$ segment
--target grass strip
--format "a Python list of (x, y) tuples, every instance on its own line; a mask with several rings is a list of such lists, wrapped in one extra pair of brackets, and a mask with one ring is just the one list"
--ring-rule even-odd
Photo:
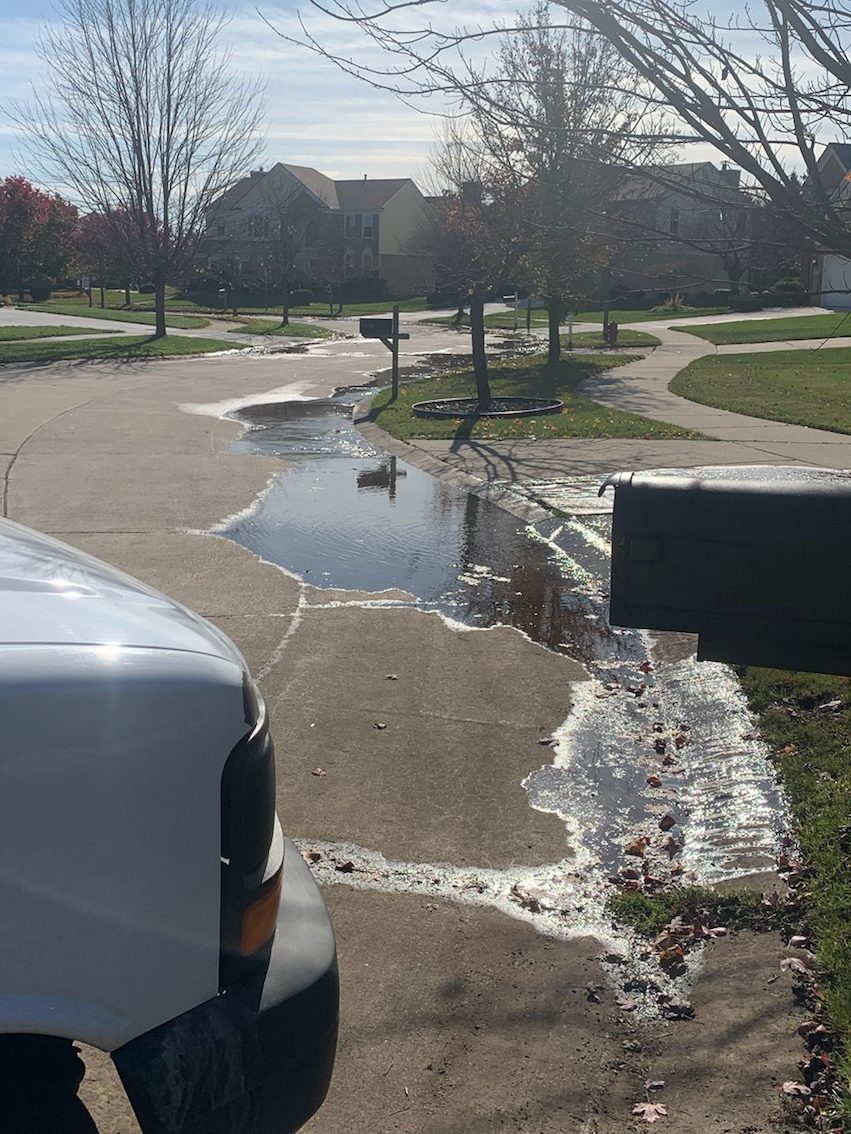
[[(622, 324), (651, 321), (658, 321), (728, 313), (729, 308), (711, 308), (689, 309), (681, 312), (659, 311), (644, 309), (612, 309), (609, 313), (609, 319)], [(485, 318), (485, 324), (488, 329), (513, 330), (515, 326), (514, 312), (510, 310), (490, 313)], [(466, 313), (458, 324), (455, 315), (437, 316), (420, 320), (425, 324), (469, 327), (469, 317)], [(575, 321), (580, 323), (599, 322), (602, 328), (602, 309), (594, 309), (576, 313)], [(537, 328), (547, 327), (548, 321), (546, 311), (536, 310), (532, 312), (531, 326)], [(526, 312), (522, 311), (517, 314), (517, 330), (524, 330), (526, 326)], [(625, 332), (621, 330), (619, 340), (624, 336)], [(567, 326), (566, 319), (561, 326)]]
[(851, 336), (851, 313), (839, 313), (807, 316), (795, 316), (761, 319), (743, 317), (735, 322), (669, 328), (695, 335), (717, 345), (722, 345), (782, 341), (786, 340), (827, 338), (837, 334), (841, 336)]
[(851, 348), (838, 347), (822, 351), (800, 350), (704, 357), (694, 361), (676, 376), (670, 384), (671, 391), (699, 403), (758, 417), (842, 433), (851, 433), (851, 401), (848, 397), (848, 373), (851, 366)]
[(219, 340), (173, 336), (157, 339), (150, 336), (118, 336), (108, 339), (97, 339), (75, 342), (57, 342), (53, 341), (0, 343), (0, 363), (41, 362), (72, 359), (77, 360), (122, 361), (161, 358), (174, 356), (204, 354), (228, 349), (227, 344)]
[[(245, 305), (238, 302), (236, 316), (231, 306), (223, 307), (222, 303), (208, 296), (195, 301), (181, 297), (167, 300), (167, 310), (196, 311), (238, 319), (245, 315), (255, 315), (280, 316), (281, 304), (259, 305)], [(338, 304), (334, 305), (335, 317), (344, 318), (362, 315), (385, 314), (390, 315), (394, 304), (398, 304), (401, 312), (414, 313), (427, 310), (426, 298), (422, 296), (397, 300), (390, 299), (359, 303), (344, 303), (342, 315), (336, 315)], [(329, 304), (320, 299), (307, 306), (294, 306), (289, 309), (291, 316), (302, 317), (329, 318)], [(153, 302), (149, 300), (140, 300), (132, 305), (133, 309), (140, 311), (153, 310)]]
[[(19, 309), (23, 310), (38, 311), (69, 316), (148, 325), (155, 325), (156, 315), (152, 312), (90, 307), (85, 304), (69, 302), (63, 303), (29, 304)], [(194, 315), (176, 315), (167, 311), (167, 324), (176, 329), (201, 329), (209, 326), (209, 319)]]
[(75, 326), (53, 325), (48, 326), (42, 325), (29, 326), (23, 325), (5, 325), (0, 327), (0, 343), (7, 342), (66, 336), (77, 336), (115, 334), (121, 333), (117, 331), (105, 331), (101, 329)]
[[(617, 348), (652, 348), (660, 345), (660, 340), (650, 333), (637, 330), (627, 329), (619, 331), (618, 337)], [(573, 347), (596, 347), (601, 349), (608, 348), (601, 332), (585, 332), (573, 333)], [(567, 348), (568, 335), (562, 335), (562, 345)]]
[(847, 678), (748, 667), (739, 671), (742, 687), (755, 714), (795, 820), (807, 876), (809, 926), (815, 945), (826, 1009), (846, 1054), (842, 1069), (846, 1092), (851, 1084), (851, 1068), (846, 1055), (851, 1051), (851, 836), (851, 681)]
[(229, 333), (252, 334), (275, 337), (291, 337), (311, 339), (326, 339), (332, 336), (332, 332), (326, 328), (312, 324), (292, 323), (285, 326), (267, 319), (243, 319), (240, 327), (229, 329)]
[(653, 895), (635, 891), (621, 891), (611, 895), (607, 902), (608, 911), (619, 921), (632, 926), (639, 935), (649, 938), (656, 937), (673, 918), (678, 917), (687, 923), (692, 922), (701, 910), (709, 910), (713, 925), (724, 926), (732, 931), (751, 930), (760, 932), (783, 929), (797, 929), (800, 923), (800, 916), (797, 910), (792, 912), (782, 905), (772, 906), (763, 904), (760, 891), (748, 888), (720, 891), (697, 885), (683, 885)]
[(576, 386), (596, 375), (633, 360), (631, 355), (595, 355), (573, 355), (554, 366), (547, 365), (544, 356), (524, 357), (492, 363), (489, 368), (491, 389), (494, 396), (556, 397), (564, 401), (564, 407), (560, 413), (513, 419), (483, 418), (430, 420), (414, 417), (410, 408), (415, 402), (452, 397), (470, 396), (475, 390), (473, 371), (468, 368), (452, 371), (421, 381), (402, 383), (397, 401), (391, 401), (390, 389), (380, 392), (372, 403), (368, 418), (399, 439), (428, 439), (609, 438), (692, 439), (702, 436), (675, 426), (605, 407), (575, 392)]

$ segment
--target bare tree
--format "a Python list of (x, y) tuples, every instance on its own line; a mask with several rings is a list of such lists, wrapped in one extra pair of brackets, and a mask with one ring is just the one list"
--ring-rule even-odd
[(226, 17), (218, 7), (193, 0), (58, 0), (58, 22), (47, 25), (38, 39), (38, 52), (46, 70), (40, 88), (29, 103), (16, 104), (11, 112), (43, 177), (68, 188), (90, 211), (125, 210), (137, 231), (142, 264), (155, 288), (156, 337), (165, 336), (165, 288), (170, 279), (188, 266), (202, 229), (205, 211), (227, 186), (243, 173), (259, 151), (260, 86), (255, 81), (233, 78), (227, 54), (216, 45)]
[(432, 231), (431, 249), (435, 255), (437, 275), (442, 285), (459, 296), (459, 307), (465, 299), (469, 302), (473, 366), (479, 406), (486, 407), (491, 400), (485, 345), (484, 303), (489, 295), (518, 273), (530, 243), (530, 224), (524, 186), (514, 175), (496, 166), (479, 133), (450, 124), (433, 158), (434, 180), (445, 188), (444, 196), (435, 203), (430, 215)]
[(652, 85), (653, 97), (669, 106), (681, 124), (681, 140), (709, 142), (724, 157), (742, 169), (748, 185), (802, 236), (835, 251), (851, 256), (848, 201), (836, 200), (820, 174), (819, 157), (825, 142), (846, 135), (851, 125), (851, 13), (845, 0), (762, 0), (725, 24), (683, 0), (608, 0), (604, 5), (592, 0), (554, 0), (569, 16), (586, 20)]
[(649, 135), (646, 108), (640, 96), (641, 82), (610, 45), (583, 23), (569, 30), (552, 26), (550, 5), (541, 1), (527, 14), (519, 15), (514, 34), (501, 42), (494, 72), (475, 85), (469, 96), (471, 114), (483, 147), (504, 176), (512, 175), (524, 188), (530, 240), (525, 256), (524, 284), (546, 300), (549, 326), (549, 362), (558, 363), (561, 350), (560, 328), (566, 313), (588, 294), (611, 255), (611, 247), (619, 229), (616, 204), (628, 167), (642, 166), (659, 157), (660, 145)]
[[(851, 126), (851, 13), (847, 0), (757, 0), (726, 20), (687, 0), (550, 0), (561, 16), (551, 24), (567, 31), (587, 22), (647, 82), (646, 105), (672, 114), (675, 123), (665, 131), (669, 143), (710, 143), (718, 154), (742, 169), (744, 186), (764, 200), (778, 217), (796, 228), (798, 240), (805, 239), (826, 250), (851, 257), (850, 198), (824, 182), (818, 163), (825, 143), (847, 137)], [(498, 98), (498, 86), (486, 91), (473, 61), (485, 44), (509, 41), (519, 31), (516, 19), (487, 25), (446, 27), (443, 0), (311, 0), (312, 7), (362, 33), (373, 50), (338, 58), (324, 47), (305, 16), (299, 34), (285, 35), (382, 90), (395, 91), (410, 100), (439, 97), (457, 101), (464, 80), (483, 97)], [(639, 122), (635, 138), (646, 132)]]

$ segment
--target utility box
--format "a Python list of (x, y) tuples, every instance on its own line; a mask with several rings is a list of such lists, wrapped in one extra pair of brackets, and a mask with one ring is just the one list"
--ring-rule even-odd
[(827, 470), (762, 467), (728, 467), (676, 472), (620, 473), (605, 482), (616, 487), (613, 522), (610, 620), (614, 625), (699, 634), (698, 659), (836, 674), (851, 674), (851, 474)]

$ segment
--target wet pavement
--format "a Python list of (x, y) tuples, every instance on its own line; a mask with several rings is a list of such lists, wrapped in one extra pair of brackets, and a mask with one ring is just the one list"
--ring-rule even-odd
[[(307, 1127), (312, 1134), (623, 1133), (647, 1077), (666, 1079), (671, 1129), (717, 1134), (719, 1115), (730, 1130), (775, 1128), (780, 1083), (794, 1076), (800, 1014), (791, 998), (791, 976), (777, 968), (785, 952), (778, 938), (738, 933), (701, 949), (702, 976), (690, 993), (698, 1018), (691, 1022), (635, 1023), (636, 1012), (624, 1014), (614, 994), (620, 984), (600, 970), (600, 942), (612, 926), (603, 906), (608, 876), (590, 851), (598, 835), (583, 827), (585, 842), (571, 843), (563, 821), (528, 806), (527, 789), (546, 787), (542, 769), (555, 768), (559, 803), (574, 801), (578, 823), (594, 801), (583, 796), (595, 765), (619, 757), (658, 770), (661, 758), (652, 750), (653, 703), (628, 692), (643, 679), (632, 659), (642, 654), (619, 637), (620, 661), (611, 669), (592, 661), (597, 629), (582, 649), (588, 670), (506, 626), (475, 633), (459, 614), (422, 614), (413, 598), (398, 610), (375, 593), (313, 588), (209, 530), (312, 457), (250, 456), (230, 449), (239, 427), (221, 416), (242, 404), (324, 397), (386, 365), (384, 347), (339, 343), (313, 355), (247, 355), (123, 365), (5, 366), (0, 451), (8, 455), (8, 515), (61, 537), (169, 593), (213, 620), (236, 641), (262, 686), (271, 711), (280, 766), (278, 806), (289, 835), (326, 854), (314, 869), (331, 910), (339, 945), (344, 1001), (340, 1049), (329, 1101)], [(536, 441), (518, 479), (564, 477), (572, 482), (578, 468), (603, 475), (651, 458), (656, 466), (687, 463), (686, 443), (563, 441), (569, 460)], [(120, 1085), (104, 1053), (86, 1050), (87, 1075), (81, 1090), (102, 1134), (139, 1134)], [(606, 580), (594, 582), (599, 550), (590, 553), (576, 528), (552, 537), (592, 577), (580, 580), (560, 565), (565, 590), (593, 614)], [(711, 763), (725, 753), (722, 713), (718, 714), (717, 756), (694, 740), (681, 751), (684, 775), (670, 774), (679, 799), (692, 808), (683, 855), (699, 848), (697, 809), (685, 796), (685, 786), (704, 757)], [(672, 687), (668, 681), (684, 651), (648, 640), (659, 693)], [(600, 847), (622, 847), (621, 798), (607, 796), (598, 813), (613, 825)], [(607, 516), (574, 511), (564, 521), (575, 520), (607, 541)], [(609, 733), (621, 710), (641, 723), (625, 744)], [(411, 348), (456, 347), (453, 339), (414, 331)], [(667, 797), (652, 797), (635, 810), (645, 828)], [(733, 739), (741, 732), (734, 698), (723, 702)], [(594, 748), (573, 756), (572, 740), (587, 731)], [(599, 728), (585, 727), (589, 706), (605, 706)], [(397, 474), (395, 508), (413, 481)], [(355, 499), (390, 493), (371, 486), (355, 491)], [(758, 751), (741, 744), (732, 753), (748, 762)], [(614, 777), (614, 791), (632, 791), (633, 780)], [(379, 473), (383, 457), (366, 456), (367, 466)], [(446, 563), (463, 561), (455, 548), (447, 548)], [(334, 864), (344, 852), (351, 864), (344, 872)], [(488, 568), (484, 553), (467, 561)]]
[(439, 480), (367, 443), (351, 423), (352, 409), (365, 391), (354, 389), (322, 401), (281, 402), (240, 408), (233, 415), (248, 427), (232, 450), (279, 457), (286, 465), (254, 505), (214, 530), (316, 587), (366, 593), (372, 605), (405, 606), (439, 614), (457, 627), (513, 626), (541, 646), (581, 662), (593, 680), (574, 689), (572, 710), (552, 741), (553, 759), (523, 782), (532, 807), (559, 815), (584, 865), (602, 881), (624, 867), (623, 845), (644, 831), (656, 831), (661, 815), (673, 812), (677, 825), (658, 847), (647, 849), (647, 869), (663, 880), (675, 873), (705, 883), (771, 869), (785, 810), (734, 675), (726, 666), (695, 662), (689, 641), (608, 626), (607, 609), (611, 499), (598, 499), (599, 477), (529, 483), (518, 491), (557, 510), (550, 518), (531, 526), (486, 499)]

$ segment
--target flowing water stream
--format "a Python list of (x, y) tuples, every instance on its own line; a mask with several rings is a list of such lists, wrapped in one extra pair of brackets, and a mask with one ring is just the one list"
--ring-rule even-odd
[[(315, 586), (370, 592), (375, 600), (413, 606), (466, 626), (512, 625), (543, 646), (577, 659), (594, 679), (573, 688), (573, 708), (554, 740), (552, 759), (524, 781), (531, 806), (558, 814), (566, 824), (569, 840), (603, 877), (623, 867), (623, 845), (670, 812), (674, 814), (677, 869), (699, 882), (711, 882), (771, 868), (785, 809), (733, 672), (723, 665), (696, 662), (687, 648), (671, 652), (646, 632), (609, 627), (606, 617), (611, 503), (597, 498), (598, 481), (587, 478), (531, 484), (514, 489), (532, 499), (555, 505), (559, 512), (531, 527), (486, 499), (451, 486), (370, 446), (351, 424), (352, 408), (364, 391), (350, 390), (324, 401), (283, 402), (240, 409), (234, 415), (248, 427), (234, 449), (280, 456), (287, 465), (255, 505), (216, 530)], [(663, 872), (670, 867), (671, 852), (651, 868)], [(381, 598), (386, 591), (405, 592), (410, 598)]]

